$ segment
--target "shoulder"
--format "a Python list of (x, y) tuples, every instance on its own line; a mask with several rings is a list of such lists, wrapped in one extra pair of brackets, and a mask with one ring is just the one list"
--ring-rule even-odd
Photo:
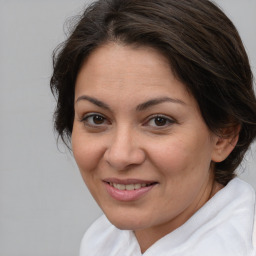
[(254, 216), (254, 220), (253, 229), (253, 233), (252, 237), (253, 245), (255, 252), (255, 256), (256, 254), (256, 203), (255, 201)]
[(112, 256), (123, 255), (121, 256), (142, 255), (138, 253), (140, 250), (136, 239), (132, 231), (126, 230), (120, 230), (113, 225), (109, 222), (105, 215), (103, 215), (95, 221), (89, 228), (86, 232), (81, 242), (80, 251), (80, 256), (108, 256), (110, 255)]
[(99, 235), (103, 233), (108, 233), (110, 228), (110, 230), (111, 230), (113, 226), (111, 224), (103, 214), (102, 216), (101, 216), (93, 222), (86, 232), (83, 238), (83, 240), (91, 238), (89, 239), (91, 239), (98, 236)]
[(156, 252), (160, 247), (164, 247), (166, 251), (171, 248), (175, 247), (176, 251), (172, 249), (173, 254), (167, 254), (170, 255), (187, 255), (187, 253), (192, 256), (204, 255), (211, 256), (219, 255), (234, 256), (246, 255), (247, 256), (254, 256), (255, 244), (255, 237), (253, 243), (253, 228), (255, 221), (255, 191), (249, 184), (237, 178), (235, 178), (222, 189), (212, 198), (195, 214), (184, 224), (179, 228), (162, 239), (154, 248)]
[[(237, 221), (239, 221), (242, 230), (246, 228), (247, 226), (247, 232), (242, 236), (246, 238), (246, 234), (248, 235), (246, 240), (248, 241), (248, 251), (253, 251), (253, 253), (248, 255), (256, 256), (256, 199), (255, 190), (251, 185), (240, 179), (236, 178), (237, 179), (234, 179), (230, 185), (232, 192), (237, 189), (241, 197), (237, 199), (235, 197), (234, 200), (238, 202), (239, 206), (236, 212), (241, 214), (237, 214), (241, 218), (237, 218)], [(232, 214), (231, 218), (235, 218), (236, 214), (233, 213)], [(244, 233), (237, 231), (242, 234)], [(246, 215), (246, 218), (242, 218), (245, 217)]]
[(97, 240), (97, 244), (100, 245), (107, 239), (108, 239), (114, 235), (115, 231), (114, 227), (110, 224), (105, 215), (103, 215), (97, 219), (88, 229), (84, 235), (81, 242), (80, 251), (80, 255), (87, 255), (83, 252), (94, 251), (96, 246), (95, 243)]
[(208, 222), (214, 224), (213, 232), (209, 232), (216, 243), (216, 249), (219, 248), (224, 251), (224, 249), (233, 253), (232, 255), (254, 255), (253, 252), (256, 248), (256, 234), (255, 203), (256, 205), (255, 196), (255, 190), (247, 183), (239, 178), (235, 178), (228, 183), (228, 185), (216, 194), (216, 198), (213, 198), (211, 208), (216, 207), (218, 210), (213, 218)]

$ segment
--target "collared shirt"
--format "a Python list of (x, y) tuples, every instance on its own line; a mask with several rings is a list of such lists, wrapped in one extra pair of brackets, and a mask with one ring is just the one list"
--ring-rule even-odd
[(255, 191), (250, 185), (238, 178), (234, 178), (222, 189), (217, 193), (184, 224), (172, 232), (168, 234), (156, 242), (142, 254), (137, 240), (133, 231), (127, 230), (120, 230), (111, 224), (104, 215), (94, 222), (85, 234), (82, 241), (80, 251), (80, 256), (178, 256), (256, 256), (256, 226), (254, 222), (255, 216)]

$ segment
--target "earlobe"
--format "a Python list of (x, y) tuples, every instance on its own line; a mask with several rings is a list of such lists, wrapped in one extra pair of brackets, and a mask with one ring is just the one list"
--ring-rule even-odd
[(217, 137), (215, 142), (214, 149), (212, 155), (212, 161), (215, 162), (221, 162), (225, 160), (233, 150), (235, 147), (238, 141), (239, 137), (240, 125), (236, 127), (233, 127), (231, 132), (231, 128), (222, 129), (222, 135)]

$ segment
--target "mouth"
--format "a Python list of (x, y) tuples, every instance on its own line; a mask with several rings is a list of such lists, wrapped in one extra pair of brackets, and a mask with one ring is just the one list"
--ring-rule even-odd
[(142, 188), (151, 186), (157, 184), (156, 182), (148, 183), (143, 183), (127, 184), (123, 184), (111, 182), (105, 182), (109, 185), (119, 190), (128, 190), (128, 191), (141, 189)]
[(103, 180), (104, 184), (105, 184), (106, 190), (111, 197), (116, 200), (121, 201), (132, 201), (137, 200), (149, 193), (150, 190), (158, 184), (158, 182), (153, 181), (135, 180), (128, 179), (130, 180), (108, 179), (107, 180)]

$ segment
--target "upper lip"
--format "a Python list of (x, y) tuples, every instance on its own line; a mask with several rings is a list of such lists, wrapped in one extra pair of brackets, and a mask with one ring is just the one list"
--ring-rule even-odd
[(131, 184), (148, 184), (157, 183), (157, 182), (153, 180), (149, 180), (135, 179), (126, 179), (110, 178), (105, 178), (107, 179), (103, 179), (103, 181), (109, 183), (122, 184), (126, 185)]

